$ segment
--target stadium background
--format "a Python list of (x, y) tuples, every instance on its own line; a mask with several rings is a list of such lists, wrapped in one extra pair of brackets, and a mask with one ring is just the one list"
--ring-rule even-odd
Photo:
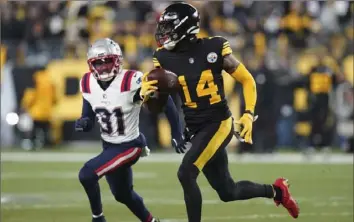
[[(124, 53), (124, 68), (147, 71), (152, 68), (151, 55), (155, 48), (154, 33), (156, 19), (168, 3), (102, 1), (98, 3), (81, 1), (43, 2), (8, 2), (2, 6), (1, 17), (1, 52), (2, 80), (1, 140), (3, 146), (21, 147), (20, 139), (30, 135), (19, 131), (27, 128), (22, 113), (28, 113), (35, 123), (34, 129), (44, 129), (53, 144), (86, 140), (99, 140), (99, 128), (90, 133), (74, 133), (73, 123), (80, 115), (82, 103), (78, 85), (79, 78), (87, 71), (86, 52), (88, 44), (98, 38), (110, 37), (119, 43)], [(201, 12), (201, 37), (219, 35), (228, 38), (237, 58), (246, 65), (254, 76), (258, 86), (258, 101), (256, 111), (260, 116), (254, 127), (254, 147), (239, 147), (239, 151), (246, 150), (260, 152), (271, 152), (277, 148), (291, 147), (301, 149), (307, 147), (308, 137), (311, 127), (308, 112), (312, 102), (308, 102), (309, 92), (303, 87), (292, 87), (291, 81), (294, 77), (308, 74), (318, 61), (320, 55), (326, 65), (353, 86), (353, 2), (271, 2), (236, 1), (224, 2), (205, 2), (197, 1), (193, 3)], [(163, 114), (157, 116), (143, 110), (141, 114), (141, 130), (147, 136), (149, 144), (153, 149), (161, 147), (170, 148), (169, 126)], [(335, 112), (342, 107), (338, 105), (331, 113), (330, 128), (334, 129), (332, 143), (334, 147), (348, 149), (350, 142), (353, 114), (339, 120)], [(226, 94), (235, 119), (239, 116), (243, 106), (241, 86), (228, 76), (224, 74)], [(23, 117), (17, 127), (7, 124), (16, 117), (8, 114), (14, 112)], [(230, 146), (230, 150), (238, 146), (235, 139)], [(352, 97), (347, 97), (344, 103), (352, 104)], [(338, 130), (338, 125), (345, 130)]]
[[(292, 193), (300, 204), (301, 209), (300, 222), (353, 222), (353, 154), (343, 153), (353, 146), (353, 10), (353, 2), (338, 1), (316, 2), (266, 2), (244, 1), (214, 2), (192, 1), (201, 13), (201, 36), (223, 35), (229, 40), (236, 57), (246, 65), (254, 76), (258, 86), (258, 100), (256, 111), (260, 116), (254, 127), (254, 147), (247, 147), (233, 140), (229, 147), (229, 168), (234, 180), (246, 179), (263, 183), (272, 183), (280, 175), (290, 179)], [(88, 222), (91, 218), (87, 199), (77, 177), (82, 164), (100, 152), (99, 128), (90, 133), (74, 133), (73, 121), (80, 116), (82, 102), (78, 86), (79, 79), (87, 71), (86, 52), (88, 43), (100, 37), (110, 37), (118, 41), (124, 51), (125, 67), (147, 71), (152, 67), (151, 55), (155, 47), (154, 35), (155, 21), (161, 11), (167, 6), (168, 2), (137, 2), (121, 1), (117, 2), (95, 1), (13, 1), (1, 4), (1, 207), (0, 222)], [(153, 153), (147, 158), (142, 158), (134, 167), (134, 189), (143, 196), (145, 202), (153, 214), (167, 221), (187, 222), (182, 190), (176, 175), (182, 156), (174, 153), (170, 146), (169, 126), (163, 114), (155, 116), (142, 110), (140, 121), (142, 130), (146, 135)], [(335, 152), (320, 152), (309, 155), (287, 150), (307, 150), (312, 117), (309, 112), (312, 106), (312, 93), (306, 88), (292, 85), (295, 78), (308, 76), (311, 67), (317, 64), (319, 58), (344, 82), (335, 87), (329, 124), (325, 124), (333, 135), (332, 144)], [(203, 222), (243, 221), (258, 222), (288, 222), (293, 221), (284, 209), (274, 207), (271, 200), (259, 199), (223, 204), (205, 178), (201, 175), (198, 180), (203, 194)], [(110, 192), (107, 184), (103, 178), (100, 182), (105, 215), (109, 221), (132, 222), (137, 221), (125, 206), (117, 203)], [(235, 118), (239, 116), (243, 104), (241, 86), (225, 74), (226, 95)], [(24, 151), (20, 148), (32, 148), (26, 139), (35, 135), (34, 146), (40, 147), (44, 138), (49, 138), (53, 143), (35, 152)], [(262, 154), (235, 155), (236, 151), (254, 151)], [(329, 106), (324, 106), (319, 110), (327, 110)]]

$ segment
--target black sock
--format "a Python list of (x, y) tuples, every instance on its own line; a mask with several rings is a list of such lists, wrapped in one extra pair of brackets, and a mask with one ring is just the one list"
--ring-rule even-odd
[(89, 200), (91, 209), (93, 215), (97, 216), (103, 213), (101, 200), (100, 187), (98, 181), (99, 179), (97, 175), (90, 169), (86, 166), (85, 166), (80, 170), (79, 175), (79, 179), (81, 183), (85, 190)]
[(274, 200), (279, 201), (283, 200), (282, 199), (282, 192), (280, 188), (276, 186), (273, 185), (273, 187), (275, 191), (275, 195)]
[(271, 185), (261, 184), (256, 183), (249, 181), (239, 181), (234, 184), (233, 200), (245, 200), (253, 198), (261, 197), (268, 198), (273, 198), (274, 196), (273, 188)]
[(191, 222), (200, 222), (201, 220), (202, 202), (202, 198), (200, 189), (197, 183), (197, 177), (199, 173), (199, 172), (198, 168), (194, 167), (193, 168), (183, 171), (179, 171), (179, 179), (183, 188), (186, 207), (188, 216), (188, 221)]

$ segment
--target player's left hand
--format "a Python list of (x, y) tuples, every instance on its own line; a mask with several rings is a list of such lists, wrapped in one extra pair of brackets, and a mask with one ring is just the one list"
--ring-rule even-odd
[(182, 138), (178, 140), (176, 139), (172, 139), (172, 145), (177, 153), (185, 153), (188, 148), (187, 147), (188, 142), (185, 139), (183, 135)]
[(142, 77), (142, 82), (140, 92), (140, 96), (143, 100), (143, 102), (145, 102), (149, 99), (150, 95), (154, 93), (158, 88), (155, 86), (153, 86), (159, 82), (156, 80), (149, 81), (148, 82), (147, 77), (149, 73), (145, 73)]
[(255, 117), (249, 113), (244, 113), (240, 120), (239, 120), (235, 122), (238, 126), (239, 125), (240, 130), (238, 131), (237, 129), (235, 132), (236, 137), (242, 142), (247, 142), (245, 143), (253, 144), (252, 137), (253, 122), (259, 117), (257, 116), (255, 116)]
[(75, 125), (75, 131), (78, 132), (87, 132), (91, 130), (93, 126), (91, 119), (87, 117), (82, 117), (84, 118), (79, 118), (81, 119), (76, 120)]
[(150, 155), (150, 149), (146, 146), (142, 148), (142, 151), (140, 155), (142, 157), (146, 157)]

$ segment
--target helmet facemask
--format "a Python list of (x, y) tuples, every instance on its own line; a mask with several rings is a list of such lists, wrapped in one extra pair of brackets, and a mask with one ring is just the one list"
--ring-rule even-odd
[(175, 3), (166, 8), (160, 17), (157, 23), (157, 27), (155, 37), (158, 45), (162, 46), (168, 50), (172, 50), (176, 45), (180, 41), (188, 36), (192, 35), (196, 35), (199, 31), (199, 22), (200, 20), (198, 11), (192, 6), (188, 4), (184, 3)]
[(97, 80), (104, 81), (108, 81), (121, 72), (122, 68), (122, 56), (116, 55), (109, 55), (105, 56), (94, 58), (88, 60), (88, 64), (90, 68), (90, 70), (94, 75), (94, 76)]
[(179, 36), (176, 32), (175, 26), (174, 25), (174, 21), (179, 21), (177, 20), (171, 20), (169, 21), (163, 21), (159, 22), (157, 26), (157, 30), (155, 36), (157, 43), (159, 46), (163, 46), (167, 49), (169, 50), (173, 49), (176, 43), (182, 39), (183, 38), (178, 38)]

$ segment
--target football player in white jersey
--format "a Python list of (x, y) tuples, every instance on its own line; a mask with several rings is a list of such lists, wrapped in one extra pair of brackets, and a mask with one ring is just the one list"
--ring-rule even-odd
[[(159, 220), (154, 218), (144, 205), (143, 200), (133, 189), (133, 176), (131, 166), (137, 162), (140, 156), (147, 156), (149, 152), (144, 135), (139, 132), (139, 115), (142, 97), (149, 94), (149, 89), (155, 86), (141, 85), (142, 72), (123, 69), (122, 62), (123, 58), (121, 50), (118, 44), (110, 39), (106, 38), (98, 40), (91, 45), (88, 51), (88, 63), (90, 71), (83, 76), (80, 83), (80, 87), (83, 97), (83, 106), (81, 118), (76, 121), (74, 130), (86, 132), (92, 129), (96, 116), (101, 128), (101, 135), (103, 146), (103, 151), (98, 155), (84, 164), (79, 173), (79, 179), (86, 192), (90, 203), (92, 214), (92, 222), (105, 222), (106, 220), (103, 213), (98, 180), (103, 176), (105, 176), (112, 193), (117, 201), (125, 204), (140, 221), (147, 222), (156, 222)], [(177, 109), (170, 97), (164, 110), (171, 125), (173, 142), (173, 147), (181, 149), (175, 144), (181, 144), (183, 140), (179, 118)]]

